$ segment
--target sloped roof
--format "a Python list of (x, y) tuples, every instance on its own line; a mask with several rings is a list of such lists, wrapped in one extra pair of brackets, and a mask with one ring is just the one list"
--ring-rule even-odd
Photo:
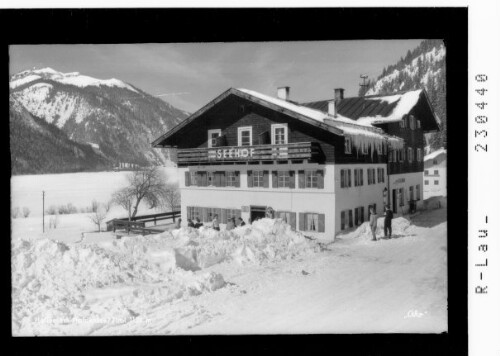
[(256, 92), (251, 90), (241, 88), (239, 89), (231, 88), (226, 91), (210, 102), (168, 132), (157, 139), (151, 144), (155, 147), (164, 147), (163, 142), (168, 138), (184, 127), (208, 110), (230, 95), (235, 95), (259, 104), (284, 113), (307, 123), (312, 124), (335, 134), (340, 135), (360, 135), (369, 137), (373, 139), (383, 140), (387, 139), (394, 144), (400, 144), (404, 141), (397, 137), (385, 134), (381, 129), (373, 126), (369, 123), (361, 123), (341, 115), (334, 117), (325, 112), (284, 100)]
[[(404, 116), (408, 114), (418, 105), (423, 105), (427, 104), (426, 116), (432, 116), (432, 120), (427, 119), (424, 129), (431, 130), (439, 129), (440, 121), (434, 113), (424, 90), (419, 89), (415, 90), (395, 93), (390, 95), (375, 95), (360, 97), (354, 97), (341, 99), (337, 103), (337, 110), (339, 114), (353, 120), (362, 125), (374, 125), (400, 121)], [(328, 112), (328, 102), (334, 99), (325, 100), (303, 103), (301, 105), (324, 112)]]
[(441, 148), (437, 150), (428, 154), (429, 155), (425, 155), (424, 160), (425, 161), (433, 159), (442, 154), (446, 154), (446, 150), (445, 148)]

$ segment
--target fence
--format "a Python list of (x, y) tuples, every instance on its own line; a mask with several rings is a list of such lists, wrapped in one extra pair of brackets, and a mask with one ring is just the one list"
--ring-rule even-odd
[(173, 211), (165, 213), (136, 216), (130, 219), (126, 218), (114, 219), (106, 222), (107, 226), (107, 231), (125, 230), (129, 233), (132, 232), (136, 232), (144, 234), (159, 233), (165, 231), (158, 228), (146, 227), (146, 223), (151, 222), (156, 226), (159, 221), (167, 220), (172, 219), (173, 222), (175, 222), (175, 218), (180, 217), (181, 213), (180, 211)]

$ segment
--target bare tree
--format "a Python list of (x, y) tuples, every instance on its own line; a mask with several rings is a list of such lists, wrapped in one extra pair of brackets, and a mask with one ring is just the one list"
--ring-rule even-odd
[(165, 189), (162, 194), (162, 206), (166, 208), (171, 211), (175, 211), (175, 209), (177, 209), (180, 204), (180, 193), (177, 185), (171, 184), (166, 184)]
[(150, 208), (161, 206), (163, 194), (166, 189), (166, 178), (163, 172), (156, 166), (152, 166), (131, 172), (127, 177), (128, 182), (128, 186), (114, 193), (113, 200), (118, 204), (125, 208), (129, 213), (129, 219), (135, 217), (137, 213), (139, 205), (143, 200), (150, 205)]
[(107, 215), (105, 208), (101, 205), (99, 205), (95, 211), (91, 213), (90, 212), (89, 218), (97, 227), (99, 232), (101, 231), (101, 227), (100, 229), (101, 224), (104, 220), (106, 217), (106, 213)]

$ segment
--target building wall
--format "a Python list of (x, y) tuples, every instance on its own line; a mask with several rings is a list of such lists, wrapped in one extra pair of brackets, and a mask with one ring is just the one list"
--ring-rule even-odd
[[(423, 180), (424, 180), (424, 199), (434, 196), (447, 196), (447, 178), (446, 155), (442, 154), (432, 159), (425, 161), (424, 166)], [(426, 180), (429, 184), (425, 184)]]
[[(383, 193), (384, 189), (387, 185), (387, 177), (386, 164), (339, 164), (334, 167), (336, 193), (335, 198), (335, 204), (336, 208), (335, 217), (335, 232), (341, 232), (341, 212), (351, 209), (354, 218), (354, 209), (360, 207), (364, 207), (364, 222), (369, 219), (368, 205), (376, 204), (376, 211), (379, 215), (383, 213), (384, 198)], [(354, 181), (354, 174), (353, 169), (363, 168), (363, 185), (356, 187), (353, 182), (352, 187), (346, 188), (341, 188), (341, 169), (351, 169), (352, 178)], [(384, 182), (378, 183), (377, 176), (374, 184), (368, 185), (368, 177), (367, 168), (374, 168), (377, 175), (377, 168), (384, 168)]]
[(423, 177), (421, 172), (417, 172), (413, 173), (408, 173), (389, 175), (389, 192), (388, 197), (393, 211), (394, 209), (392, 204), (393, 200), (393, 189), (403, 188), (405, 196), (404, 197), (404, 205), (401, 207), (398, 202), (397, 211), (395, 216), (400, 216), (409, 212), (410, 206), (409, 200), (410, 198), (410, 187), (414, 187), (414, 199), (416, 199), (416, 185), (420, 185), (420, 198), (417, 202), (417, 209), (421, 209), (423, 206)]

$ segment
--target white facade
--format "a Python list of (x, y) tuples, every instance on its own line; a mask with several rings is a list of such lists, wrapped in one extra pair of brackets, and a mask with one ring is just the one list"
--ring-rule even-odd
[(426, 199), (435, 196), (447, 196), (447, 179), (446, 156), (446, 150), (442, 149), (429, 154), (425, 157), (423, 177), (424, 183), (424, 199)]
[(389, 201), (395, 216), (398, 216), (409, 213), (410, 208), (411, 192), (413, 189), (413, 200), (416, 200), (416, 209), (421, 209), (423, 206), (423, 178), (421, 172), (417, 172), (413, 173), (408, 173), (389, 175), (389, 185), (388, 187), (390, 194), (388, 194)]
[[(178, 168), (181, 194), (181, 217), (185, 223), (187, 219), (187, 207), (204, 207), (226, 209), (241, 209), (241, 217), (248, 223), (250, 216), (250, 207), (255, 206), (271, 207), (275, 211), (286, 211), (296, 213), (297, 219), (296, 228), (300, 230), (298, 221), (299, 213), (324, 214), (324, 232), (303, 231), (306, 235), (316, 237), (333, 238), (341, 229), (341, 212), (345, 210), (351, 210), (354, 218), (354, 209), (364, 207), (364, 221), (368, 220), (368, 205), (376, 204), (377, 213), (381, 213), (384, 201), (383, 191), (387, 184), (386, 164), (352, 164), (340, 165), (328, 164), (324, 165), (309, 163), (307, 164), (238, 165), (197, 166)], [(285, 170), (297, 172), (303, 170), (324, 170), (324, 188), (299, 188), (298, 174), (294, 174), (295, 188), (273, 188), (269, 181), (269, 188), (247, 187), (247, 170), (259, 170), (276, 171)], [(240, 187), (186, 186), (185, 181), (185, 172), (191, 171), (239, 171)], [(341, 170), (351, 169), (351, 187), (341, 188)], [(363, 185), (355, 187), (354, 176), (354, 169), (363, 169)], [(375, 172), (374, 183), (368, 184), (368, 168)], [(379, 182), (377, 168), (383, 169), (383, 182)]]

